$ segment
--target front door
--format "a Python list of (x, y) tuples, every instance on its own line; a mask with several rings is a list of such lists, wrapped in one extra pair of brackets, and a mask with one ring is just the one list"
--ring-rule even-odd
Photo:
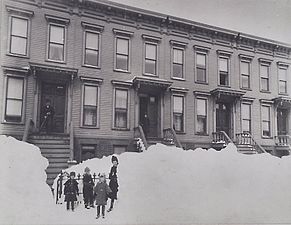
[(157, 137), (158, 135), (158, 97), (156, 96), (144, 96), (140, 97), (140, 123), (147, 137)]
[(288, 133), (287, 130), (287, 126), (288, 110), (286, 109), (278, 108), (277, 113), (277, 121), (278, 131), (278, 135), (286, 135)]
[(231, 119), (230, 108), (229, 104), (223, 103), (216, 103), (216, 131), (223, 131), (227, 133), (230, 137), (230, 129)]
[[(48, 83), (44, 82), (42, 83), (41, 102), (41, 108), (42, 110), (45, 106), (46, 102), (49, 100), (54, 110), (54, 114), (52, 118), (51, 132), (62, 133), (64, 133), (65, 124), (66, 102), (66, 85), (64, 84)], [(42, 124), (43, 120), (42, 115), (40, 115), (40, 124)]]

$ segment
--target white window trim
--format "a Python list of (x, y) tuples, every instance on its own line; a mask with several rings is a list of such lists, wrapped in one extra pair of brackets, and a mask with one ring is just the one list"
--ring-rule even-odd
[[(81, 88), (82, 88), (81, 95), (81, 103), (80, 126), (82, 128), (92, 129), (96, 129), (100, 128), (100, 88), (101, 84), (99, 83), (87, 82), (89, 81), (83, 80)], [(84, 117), (83, 113), (84, 107), (85, 87), (85, 86), (90, 86), (97, 87), (97, 117), (96, 126), (93, 126), (83, 125), (83, 121)]]
[[(272, 118), (275, 119), (274, 116), (272, 108), (272, 105), (267, 103), (263, 101), (261, 101), (260, 112), (260, 119), (261, 133), (261, 137), (265, 139), (272, 139), (273, 137), (273, 123)], [(262, 110), (263, 112), (262, 108), (264, 107), (269, 107), (270, 109), (270, 136), (264, 136), (263, 133), (263, 128), (262, 123), (263, 125)]]
[[(187, 43), (171, 40), (170, 42), (171, 50), (170, 57), (171, 65), (170, 70), (171, 68), (171, 78), (175, 80), (179, 80), (184, 81), (186, 80), (186, 49)], [(183, 77), (182, 78), (176, 77), (175, 77), (173, 73), (174, 55), (174, 49), (181, 50), (183, 51), (183, 55), (182, 53), (183, 59), (182, 63), (183, 67), (182, 73)]]
[[(218, 86), (225, 87), (231, 87), (231, 53), (226, 52), (216, 51), (218, 52), (217, 63), (217, 82)], [(226, 85), (221, 85), (220, 82), (220, 67), (219, 69), (220, 63), (220, 58), (227, 59), (228, 61), (228, 84)]]
[[(277, 69), (278, 79), (278, 94), (283, 95), (288, 95), (289, 91), (288, 85), (289, 83), (289, 79), (288, 81), (289, 76), (288, 74), (289, 70), (289, 66), (286, 64), (284, 64), (278, 63)], [(280, 80), (281, 82), (279, 75), (279, 70), (281, 69), (286, 70), (286, 92), (280, 92)]]
[(254, 102), (250, 101), (244, 100), (242, 101), (241, 102), (240, 110), (241, 120), (241, 132), (243, 132), (243, 126), (242, 128), (243, 121), (242, 106), (242, 105), (246, 104), (244, 105), (249, 105), (250, 107), (250, 132), (252, 135), (253, 131), (253, 121), (252, 117), (253, 113), (253, 105), (252, 103)]
[[(116, 35), (114, 39), (114, 71), (121, 72), (130, 73), (131, 69), (131, 37), (119, 35)], [(128, 70), (125, 70), (116, 68), (116, 63), (118, 62), (116, 62), (117, 46), (117, 39), (124, 39), (128, 40)]]
[(177, 93), (173, 92), (171, 98), (171, 115), (172, 119), (171, 122), (171, 126), (174, 130), (174, 97), (183, 97), (183, 130), (181, 131), (176, 131), (176, 130), (174, 131), (178, 134), (186, 134), (186, 120), (185, 122), (186, 118), (186, 94), (181, 93)]
[[(270, 83), (271, 85), (270, 80), (271, 64), (270, 62), (264, 61), (260, 61), (259, 64), (259, 71), (260, 87), (260, 92), (265, 92), (269, 93), (271, 91), (270, 88), (271, 88)], [(262, 89), (262, 84), (261, 79), (262, 81), (261, 71), (261, 67), (263, 66), (267, 66), (268, 68), (268, 90), (266, 90)]]
[[(129, 88), (120, 86), (115, 86), (113, 90), (113, 97), (112, 114), (112, 130), (115, 130), (126, 131), (130, 130), (130, 98), (130, 93)], [(126, 128), (123, 128), (115, 127), (115, 108), (116, 90), (122, 90), (127, 91), (127, 123)]]
[[(194, 122), (195, 120), (194, 125), (195, 135), (202, 136), (208, 136), (209, 134), (209, 104), (208, 100), (209, 101), (207, 96), (196, 96), (195, 99), (194, 108), (195, 106), (194, 115), (194, 119), (195, 117)], [(197, 120), (198, 112), (197, 114), (198, 104), (198, 99), (203, 100), (207, 101), (206, 102), (206, 132), (204, 133), (199, 133), (197, 130)]]
[[(240, 84), (240, 88), (244, 90), (250, 90), (248, 91), (252, 90), (252, 61), (253, 57), (251, 56), (247, 56), (240, 54), (239, 57), (240, 61), (239, 59), (239, 68), (240, 80), (239, 78)], [(241, 68), (241, 62), (244, 62), (249, 63), (249, 87), (247, 88), (243, 87), (242, 75)]]
[[(209, 64), (208, 60), (209, 61), (208, 57), (209, 51), (206, 49), (201, 49), (195, 48), (194, 53), (194, 75), (195, 83), (202, 84), (208, 84), (209, 82), (209, 78), (208, 74), (209, 68), (208, 69)], [(197, 74), (197, 54), (205, 55), (205, 59), (206, 63), (205, 68), (206, 72), (205, 70), (205, 77), (206, 75), (205, 80), (206, 78), (205, 82), (199, 81), (198, 82), (197, 76), (198, 72)]]
[[(25, 121), (25, 116), (26, 112), (25, 112), (27, 89), (27, 78), (25, 77), (27, 76), (8, 73), (4, 75), (4, 86), (3, 95), (4, 97), (2, 103), (3, 101), (2, 116), (2, 122), (6, 124), (13, 124), (20, 125), (24, 125)], [(22, 78), (23, 80), (23, 93), (22, 110), (21, 121), (19, 122), (10, 122), (5, 120), (6, 108), (7, 91), (8, 87), (7, 83), (9, 77), (14, 78)]]

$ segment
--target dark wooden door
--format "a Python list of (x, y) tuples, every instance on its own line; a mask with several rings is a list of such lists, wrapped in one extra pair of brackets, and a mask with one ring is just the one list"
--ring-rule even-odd
[(228, 104), (224, 103), (216, 103), (216, 131), (225, 131), (229, 136), (230, 134), (230, 126), (231, 122), (230, 118), (230, 108)]
[(277, 121), (278, 131), (278, 135), (286, 135), (288, 133), (287, 130), (288, 114), (288, 110), (286, 109), (282, 109), (278, 108), (277, 113)]
[[(41, 110), (45, 105), (47, 100), (50, 100), (52, 106), (54, 110), (54, 115), (52, 119), (52, 126), (51, 131), (53, 132), (60, 133), (64, 133), (65, 124), (66, 104), (66, 85), (64, 84), (44, 83), (42, 83), (42, 87), (41, 106)], [(41, 123), (43, 119), (44, 118), (41, 118)]]

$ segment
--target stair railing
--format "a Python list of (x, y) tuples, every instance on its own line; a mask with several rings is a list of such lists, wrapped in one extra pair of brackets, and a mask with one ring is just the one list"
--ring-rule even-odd
[(233, 143), (233, 142), (230, 137), (229, 137), (225, 131), (220, 131), (216, 132), (213, 132), (212, 135), (213, 139), (212, 143), (225, 143), (225, 145), (230, 144), (228, 143)]
[(278, 146), (286, 146), (291, 145), (291, 136), (289, 135), (277, 135), (279, 136), (275, 136), (275, 144)]
[(173, 142), (176, 147), (183, 148), (183, 147), (177, 136), (177, 135), (174, 129), (172, 128), (167, 128), (163, 130), (163, 136), (164, 142), (169, 143)]
[(70, 156), (70, 160), (68, 162), (69, 166), (73, 165), (77, 163), (74, 159), (74, 130), (72, 120), (69, 125), (70, 132), (69, 137), (70, 141), (69, 139)]
[(239, 145), (243, 145), (252, 146), (254, 150), (258, 153), (266, 153), (265, 149), (259, 144), (255, 141), (252, 135), (248, 132), (243, 132), (241, 133), (237, 133), (236, 136), (236, 144)]
[(145, 149), (149, 148), (148, 147), (147, 139), (146, 139), (143, 129), (141, 125), (138, 125), (138, 126), (134, 128), (134, 138), (137, 142), (137, 138), (138, 139), (140, 138), (144, 145)]
[(34, 127), (34, 123), (32, 119), (33, 118), (28, 118), (25, 124), (24, 135), (23, 133), (22, 141), (27, 142), (29, 135), (30, 134), (33, 127)]

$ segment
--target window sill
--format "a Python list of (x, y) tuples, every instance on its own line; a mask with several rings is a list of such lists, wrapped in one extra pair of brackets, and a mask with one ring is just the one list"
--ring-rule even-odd
[(241, 87), (242, 90), (248, 91), (252, 91), (252, 89), (250, 88), (245, 88)]
[(158, 77), (158, 75), (146, 73), (143, 73), (144, 76), (157, 77)]
[(289, 94), (287, 93), (277, 93), (280, 95), (285, 96), (289, 96)]
[(95, 69), (101, 69), (101, 67), (100, 66), (96, 66), (84, 64), (82, 64), (82, 67), (90, 68)]
[(12, 53), (8, 53), (5, 55), (9, 56), (21, 58), (25, 58), (29, 59), (29, 56), (27, 55), (21, 55)]
[(271, 94), (271, 91), (264, 90), (260, 90), (261, 93), (264, 93)]
[(60, 61), (56, 60), (46, 59), (47, 62), (50, 62), (62, 64), (66, 64), (66, 62), (64, 61)]
[(271, 136), (262, 136), (262, 139), (273, 139), (273, 137)]
[(2, 124), (13, 125), (25, 125), (24, 122), (12, 122), (2, 121)]
[(80, 128), (85, 129), (99, 129), (99, 127), (95, 126), (97, 127), (91, 126), (87, 126), (81, 125)]
[(208, 85), (208, 82), (196, 81), (195, 82), (195, 83), (204, 85)]
[(209, 134), (207, 133), (197, 133), (196, 131), (195, 135), (200, 136), (209, 136)]
[(176, 80), (182, 81), (186, 81), (185, 78), (171, 77), (171, 79)]
[(219, 87), (231, 88), (231, 86), (229, 85), (224, 85), (218, 84)]
[(128, 128), (114, 128), (116, 127), (112, 128), (112, 130), (119, 131), (130, 131), (130, 129)]
[(113, 69), (114, 72), (118, 72), (130, 74), (131, 72), (126, 70), (118, 69)]

